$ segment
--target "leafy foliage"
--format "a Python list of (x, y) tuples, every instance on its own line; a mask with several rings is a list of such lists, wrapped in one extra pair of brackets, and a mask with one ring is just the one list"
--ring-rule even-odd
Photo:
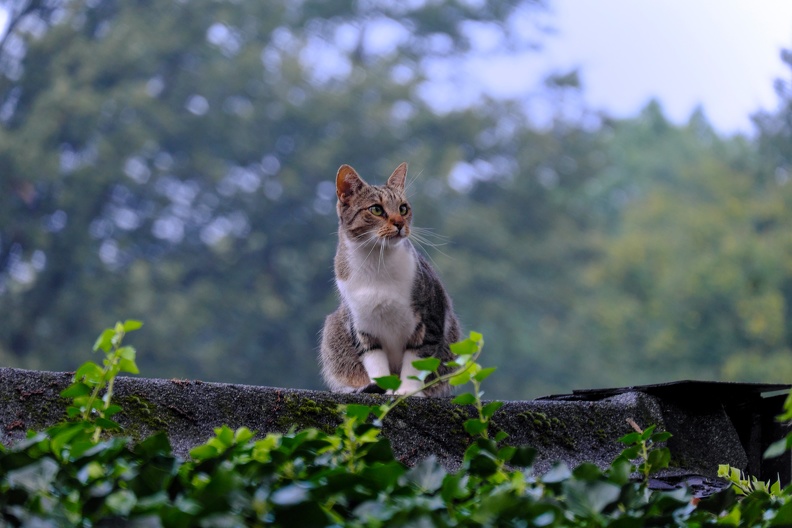
[(781, 496), (781, 486), (780, 479), (773, 483), (760, 481), (755, 477), (746, 477), (743, 472), (736, 468), (726, 465), (719, 465), (718, 472), (718, 476), (726, 479), (732, 484), (732, 488), (738, 495), (747, 496), (755, 492), (760, 491), (775, 496)]
[[(139, 373), (135, 360), (137, 351), (131, 346), (121, 346), (126, 333), (139, 329), (143, 323), (133, 320), (128, 320), (123, 323), (119, 322), (112, 328), (107, 329), (98, 337), (94, 346), (94, 351), (102, 351), (106, 356), (101, 366), (89, 360), (77, 369), (74, 375), (74, 382), (60, 394), (63, 398), (71, 398), (74, 403), (67, 408), (68, 417), (79, 417), (82, 424), (88, 424), (89, 428), (95, 426), (93, 438), (97, 442), (103, 429), (119, 429), (119, 425), (110, 418), (122, 409), (118, 406), (112, 404), (113, 384), (116, 377), (122, 372), (134, 374)], [(104, 391), (104, 395), (100, 399), (99, 394)]]
[[(688, 491), (654, 492), (647, 488), (648, 476), (668, 465), (668, 450), (660, 445), (671, 436), (650, 426), (620, 439), (627, 447), (605, 471), (587, 462), (572, 470), (560, 463), (543, 476), (534, 475), (531, 466), (536, 453), (531, 447), (507, 445), (504, 433), (489, 434), (489, 419), (497, 406), (481, 401), (479, 385), (491, 371), (477, 362), (484, 341), (479, 333), (454, 346), (457, 383), (463, 378), (472, 382), (474, 391), (457, 396), (457, 404), (476, 406), (482, 426), (470, 427), (474, 440), (465, 453), (460, 471), (450, 472), (430, 456), (409, 469), (395, 458), (388, 440), (381, 435), (382, 421), (406, 396), (378, 405), (345, 405), (343, 422), (332, 434), (313, 429), (258, 437), (248, 429), (217, 428), (214, 436), (192, 450), (188, 461), (174, 457), (167, 438), (162, 432), (133, 445), (124, 437), (95, 437), (110, 407), (95, 404), (74, 387), (103, 387), (108, 406), (114, 377), (122, 370), (123, 336), (140, 325), (130, 320), (102, 333), (95, 346), (106, 354), (102, 377), (94, 368), (84, 367), (67, 392), (74, 392), (74, 420), (39, 433), (30, 432), (27, 439), (10, 449), (0, 449), (0, 516), (5, 525), (78, 526), (117, 525), (190, 527), (195, 526), (521, 526), (586, 527), (597, 526), (782, 526), (792, 521), (792, 488), (765, 490), (754, 484), (739, 502), (732, 491), (696, 503)], [(440, 366), (432, 362), (415, 362), (427, 375)]]
[[(764, 458), (773, 458), (779, 456), (792, 448), (792, 432), (786, 435), (786, 437), (775, 442), (767, 448), (764, 454)], [(777, 421), (784, 423), (788, 423), (792, 422), (792, 391), (791, 391), (784, 403), (783, 412), (777, 417)]]
[(641, 459), (637, 469), (646, 484), (648, 482), (650, 475), (668, 467), (671, 457), (669, 449), (665, 447), (658, 447), (661, 443), (667, 441), (672, 435), (668, 432), (655, 432), (656, 426), (652, 425), (642, 430), (635, 421), (629, 420), (630, 425), (636, 430), (618, 440), (628, 446), (619, 456), (624, 460)]

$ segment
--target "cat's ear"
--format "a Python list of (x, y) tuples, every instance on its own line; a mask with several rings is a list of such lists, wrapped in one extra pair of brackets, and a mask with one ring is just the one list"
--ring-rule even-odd
[(338, 170), (336, 180), (336, 187), (338, 199), (343, 203), (347, 203), (350, 197), (353, 195), (366, 185), (366, 183), (351, 166), (344, 164)]
[(407, 170), (407, 162), (402, 162), (394, 171), (388, 179), (386, 186), (394, 188), (400, 190), (404, 189)]

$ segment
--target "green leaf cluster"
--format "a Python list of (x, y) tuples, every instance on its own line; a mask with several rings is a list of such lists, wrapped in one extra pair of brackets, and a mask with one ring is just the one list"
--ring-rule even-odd
[[(792, 431), (786, 437), (771, 444), (766, 450), (764, 454), (764, 458), (773, 458), (782, 455), (783, 453), (792, 449)], [(783, 411), (776, 419), (780, 422), (784, 423), (788, 423), (792, 422), (792, 390), (784, 402)]]
[[(459, 405), (473, 405), (479, 412), (479, 425), (471, 430), (472, 441), (457, 472), (449, 471), (431, 456), (409, 468), (397, 459), (381, 429), (389, 411), (405, 397), (380, 405), (343, 405), (344, 422), (332, 433), (309, 429), (259, 437), (247, 428), (218, 427), (213, 437), (191, 450), (189, 461), (173, 456), (166, 434), (158, 433), (134, 445), (124, 437), (97, 439), (86, 424), (101, 417), (101, 410), (77, 421), (61, 424), (40, 433), (30, 432), (27, 439), (10, 449), (0, 448), (0, 518), (5, 526), (100, 526), (116, 525), (185, 527), (200, 526), (327, 526), (370, 527), (399, 526), (475, 527), (486, 526), (606, 527), (675, 526), (783, 526), (792, 522), (792, 487), (766, 489), (753, 482), (739, 502), (731, 490), (698, 502), (686, 489), (656, 493), (647, 488), (648, 476), (668, 465), (668, 450), (661, 445), (671, 436), (650, 426), (643, 431), (633, 422), (634, 431), (620, 439), (627, 446), (607, 469), (584, 463), (572, 470), (560, 462), (541, 477), (532, 471), (536, 451), (529, 446), (510, 446), (501, 432), (489, 438), (490, 419), (500, 405), (482, 402), (479, 384), (488, 373), (476, 361), (484, 340), (476, 333), (454, 347), (459, 365), (450, 377), (467, 372), (475, 390), (456, 397)], [(97, 347), (109, 356), (121, 357), (123, 334), (140, 326), (129, 322), (116, 326), (97, 340)], [(113, 382), (87, 368), (80, 383)], [(438, 369), (436, 362), (420, 362), (419, 367)], [(104, 367), (109, 374), (115, 371), (112, 360)]]
[(755, 477), (747, 477), (740, 469), (727, 465), (719, 465), (718, 472), (718, 476), (727, 480), (732, 484), (732, 490), (742, 496), (747, 496), (757, 491), (767, 493), (773, 496), (777, 497), (781, 495), (781, 486), (780, 479), (773, 483), (761, 481)]
[(67, 413), (70, 418), (79, 418), (81, 425), (75, 424), (68, 426), (76, 430), (82, 426), (92, 431), (94, 441), (98, 440), (103, 429), (120, 429), (119, 424), (112, 420), (113, 416), (121, 410), (119, 406), (112, 404), (113, 386), (116, 378), (120, 373), (139, 374), (136, 362), (136, 350), (130, 346), (121, 346), (126, 333), (142, 328), (142, 321), (128, 320), (122, 323), (118, 321), (114, 327), (105, 329), (96, 340), (93, 348), (94, 352), (102, 352), (105, 356), (101, 366), (93, 361), (84, 362), (75, 372), (72, 383), (60, 393), (62, 397), (70, 399), (71, 403), (67, 408)]
[(627, 461), (637, 459), (641, 460), (635, 469), (642, 475), (644, 482), (648, 482), (649, 476), (668, 467), (671, 457), (670, 450), (666, 447), (660, 446), (672, 436), (668, 431), (655, 432), (656, 426), (652, 425), (642, 430), (635, 421), (631, 419), (627, 421), (636, 431), (620, 438), (618, 441), (629, 446), (622, 451), (617, 461)]

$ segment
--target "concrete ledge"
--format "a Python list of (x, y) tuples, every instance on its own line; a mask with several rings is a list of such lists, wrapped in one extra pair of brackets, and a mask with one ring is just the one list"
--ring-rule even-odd
[[(696, 476), (714, 478), (719, 463), (745, 469), (749, 465), (748, 454), (732, 421), (722, 406), (712, 405), (691, 412), (664, 398), (636, 390), (625, 390), (591, 401), (565, 397), (527, 401), (508, 401), (493, 417), (495, 427), (508, 432), (511, 445), (530, 445), (540, 450), (535, 470), (543, 474), (555, 461), (563, 461), (573, 467), (585, 461), (606, 467), (623, 448), (616, 440), (632, 430), (626, 421), (629, 417), (644, 427), (653, 424), (676, 435), (671, 441), (672, 467), (664, 476), (670, 479)], [(124, 434), (139, 440), (161, 429), (167, 433), (177, 455), (187, 457), (191, 448), (206, 441), (213, 433), (213, 429), (224, 424), (234, 428), (245, 426), (262, 434), (312, 427), (330, 431), (340, 422), (337, 406), (344, 403), (378, 403), (383, 396), (341, 395), (327, 392), (190, 381), (136, 378), (118, 378), (115, 387), (115, 401), (124, 408), (117, 418), (124, 428)], [(433, 454), (449, 469), (458, 469), (463, 454), (470, 441), (463, 428), (463, 421), (474, 416), (472, 408), (451, 404), (448, 399), (416, 399), (391, 412), (383, 429), (398, 457), (408, 465)], [(0, 368), (0, 441), (7, 446), (23, 438), (28, 429), (40, 430), (65, 419), (66, 401), (58, 395), (70, 382), (71, 374)]]

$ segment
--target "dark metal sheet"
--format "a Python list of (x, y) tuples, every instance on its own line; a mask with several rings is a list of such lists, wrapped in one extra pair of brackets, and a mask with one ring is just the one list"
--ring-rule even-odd
[(596, 401), (620, 394), (631, 392), (640, 392), (664, 398), (677, 400), (691, 398), (695, 400), (718, 401), (725, 403), (742, 400), (767, 393), (789, 390), (792, 386), (787, 384), (754, 383), (687, 380), (673, 382), (625, 387), (575, 390), (570, 394), (553, 395), (537, 398), (541, 400), (581, 401)]

